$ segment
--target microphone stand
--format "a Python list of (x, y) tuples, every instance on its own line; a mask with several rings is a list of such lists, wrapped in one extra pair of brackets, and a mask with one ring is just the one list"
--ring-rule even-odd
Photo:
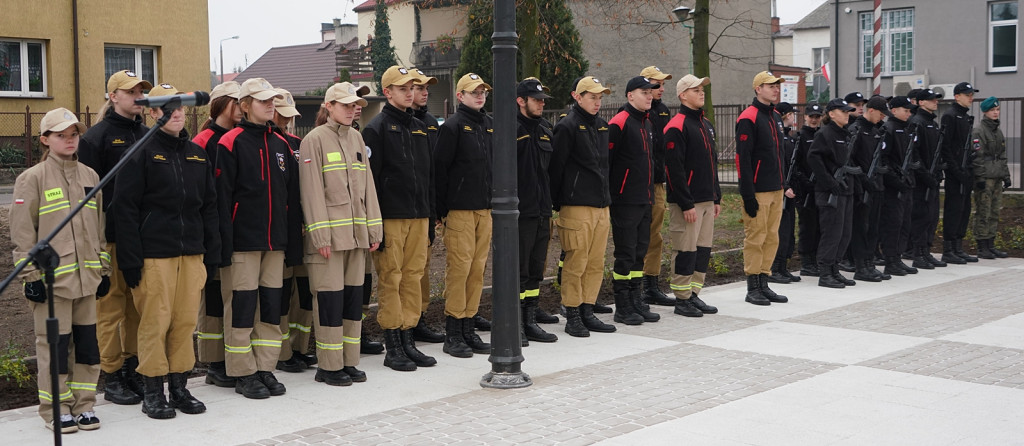
[(38, 242), (26, 255), (26, 260), (16, 267), (0, 284), (0, 293), (5, 289), (30, 262), (43, 270), (48, 304), (48, 317), (45, 325), (50, 354), (50, 377), (53, 420), (54, 445), (62, 446), (61, 429), (59, 422), (61, 414), (60, 404), (58, 356), (59, 328), (58, 320), (55, 316), (53, 291), (54, 273), (61, 260), (49, 243), (82, 209), (103, 187), (111, 181), (127, 162), (152, 135), (168, 122), (173, 111), (181, 106), (181, 100), (177, 99), (162, 106), (163, 115), (148, 132), (132, 146), (100, 181), (69, 213), (49, 234)]

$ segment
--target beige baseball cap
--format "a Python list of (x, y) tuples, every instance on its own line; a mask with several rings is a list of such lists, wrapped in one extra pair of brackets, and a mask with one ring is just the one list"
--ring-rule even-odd
[(642, 76), (650, 79), (661, 80), (668, 80), (674, 77), (670, 74), (662, 72), (661, 69), (656, 66), (648, 66), (641, 71), (640, 76)]
[(240, 85), (235, 81), (227, 81), (218, 85), (212, 90), (210, 100), (212, 101), (220, 97), (227, 96), (235, 99), (239, 98)]
[(153, 85), (149, 82), (138, 77), (134, 71), (128, 70), (122, 70), (115, 73), (108, 79), (107, 86), (107, 92), (112, 93), (116, 90), (120, 89), (125, 90), (129, 90), (141, 84), (144, 90), (153, 89)]
[(325, 103), (340, 102), (344, 104), (350, 104), (355, 103), (363, 107), (367, 106), (368, 102), (357, 94), (362, 88), (368, 88), (364, 86), (357, 89), (355, 86), (348, 82), (343, 82), (332, 85), (327, 91), (325, 97)]
[(427, 76), (423, 71), (417, 68), (413, 68), (409, 70), (418, 77), (415, 83), (419, 85), (434, 85), (438, 83), (438, 79), (434, 77)]
[(279, 97), (275, 97), (274, 102), (275, 110), (281, 115), (288, 118), (301, 115), (296, 108), (294, 100), (291, 93), (286, 90), (279, 88), (272, 89), (279, 94)]
[(241, 84), (238, 97), (240, 99), (250, 96), (257, 100), (266, 100), (272, 98), (282, 97), (273, 87), (269, 82), (262, 78), (253, 78), (245, 81)]
[(80, 133), (84, 133), (87, 129), (85, 125), (79, 121), (73, 112), (65, 108), (57, 108), (46, 113), (40, 123), (40, 134), (44, 134), (47, 132), (61, 132), (73, 125), (77, 127)]
[(171, 85), (166, 83), (160, 83), (149, 90), (148, 97), (154, 97), (174, 95), (181, 94), (181, 92)]
[(401, 66), (395, 65), (387, 69), (383, 74), (381, 80), (381, 88), (387, 88), (393, 85), (403, 85), (411, 81), (415, 81), (419, 79), (418, 75)]
[(775, 77), (770, 71), (763, 71), (754, 76), (753, 83), (753, 88), (756, 88), (761, 85), (766, 84), (774, 84), (783, 82), (783, 79)]
[(475, 90), (482, 85), (487, 90), (492, 90), (492, 87), (488, 84), (478, 75), (474, 73), (468, 73), (459, 79), (456, 88), (456, 92), (470, 92)]
[(676, 88), (677, 96), (688, 89), (696, 87), (702, 87), (710, 84), (710, 79), (706, 77), (702, 78), (698, 78), (692, 74), (688, 74), (677, 81)]
[(579, 81), (575, 89), (576, 93), (581, 95), (587, 92), (605, 94), (611, 94), (611, 90), (603, 86), (598, 79), (592, 76), (586, 76)]

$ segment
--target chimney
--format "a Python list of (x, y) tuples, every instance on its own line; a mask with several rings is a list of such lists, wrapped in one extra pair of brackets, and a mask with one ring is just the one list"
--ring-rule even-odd
[(341, 22), (339, 18), (334, 18), (333, 21), (334, 30), (335, 38), (335, 43), (339, 45), (343, 45), (348, 42), (341, 41)]
[(771, 17), (771, 33), (774, 34), (778, 33), (780, 30), (780, 18), (778, 17)]

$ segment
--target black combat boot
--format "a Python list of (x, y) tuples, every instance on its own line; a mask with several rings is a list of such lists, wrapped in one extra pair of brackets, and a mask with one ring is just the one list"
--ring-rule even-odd
[(581, 317), (581, 307), (565, 307), (565, 314), (567, 321), (566, 320), (565, 332), (571, 336), (576, 337), (589, 337), (590, 335), (589, 331), (583, 323)]
[(293, 355), (289, 359), (285, 361), (278, 361), (276, 365), (276, 369), (290, 373), (300, 373), (306, 369), (307, 367), (306, 363), (298, 358), (293, 351)]
[(954, 240), (943, 240), (943, 253), (940, 260), (949, 264), (960, 264), (962, 265), (967, 263), (966, 260), (955, 253)]
[(716, 314), (718, 311), (717, 307), (706, 304), (698, 295), (696, 292), (692, 292), (690, 299), (691, 304), (703, 313), (706, 314)]
[(987, 239), (987, 246), (990, 252), (997, 258), (1008, 258), (1008, 253), (1004, 251), (997, 249), (994, 245), (994, 238), (989, 238), (991, 239)]
[(815, 256), (807, 255), (809, 256), (801, 256), (801, 263), (800, 276), (818, 277), (820, 275), (820, 271)]
[(902, 265), (901, 267), (902, 262), (897, 256), (887, 257), (885, 266), (883, 271), (888, 274), (895, 276), (906, 276), (908, 273)]
[(612, 284), (615, 301), (615, 313), (612, 319), (618, 323), (622, 323), (628, 325), (639, 325), (644, 322), (644, 318), (636, 312), (630, 300), (629, 282), (625, 280), (613, 280)]
[(928, 259), (931, 257), (925, 248), (918, 247), (914, 249), (914, 258), (912, 264), (912, 266), (917, 268), (930, 270), (935, 269), (936, 266)]
[(994, 253), (989, 249), (990, 240), (982, 239), (977, 239), (976, 242), (977, 248), (978, 258), (983, 259), (995, 259), (996, 257)]
[(329, 371), (319, 368), (318, 368), (313, 379), (317, 382), (322, 382), (328, 385), (335, 386), (350, 386), (353, 382), (351, 377), (347, 373), (342, 370)]
[(492, 326), (491, 322), (482, 316), (478, 313), (478, 314), (474, 315), (472, 319), (474, 322), (474, 327), (476, 330), (488, 332), (490, 331)]
[(556, 342), (558, 338), (555, 334), (547, 332), (537, 325), (536, 314), (539, 302), (539, 297), (528, 297), (524, 299), (525, 301), (525, 306), (522, 310), (522, 319), (523, 333), (528, 341), (533, 341), (547, 343)]
[(127, 387), (124, 375), (124, 369), (123, 367), (105, 375), (104, 394), (104, 399), (119, 405), (133, 405), (142, 402), (143, 396), (136, 393)]
[(788, 298), (783, 295), (779, 295), (770, 289), (768, 285), (767, 274), (763, 273), (759, 275), (760, 280), (759, 281), (762, 295), (772, 303), (784, 303), (788, 302)]
[(615, 332), (617, 328), (613, 325), (604, 323), (594, 315), (594, 305), (585, 303), (580, 306), (580, 316), (584, 325), (588, 330), (597, 332), (608, 333)]
[(857, 268), (853, 278), (856, 280), (861, 280), (869, 282), (881, 282), (882, 280), (880, 275), (873, 267), (873, 265), (869, 266), (868, 261), (862, 260), (858, 260), (856, 263)]
[(763, 295), (761, 291), (759, 275), (747, 275), (747, 291), (745, 299), (746, 302), (756, 305), (766, 306), (772, 303)]
[(842, 275), (839, 268), (837, 264), (833, 264), (831, 270), (833, 278), (847, 286), (855, 286), (856, 284), (855, 280), (848, 279)]
[(775, 259), (771, 267), (772, 274), (767, 276), (767, 281), (774, 283), (787, 284), (793, 282), (787, 277), (779, 270), (783, 267), (780, 266), (781, 263), (779, 259)]
[(802, 279), (798, 276), (794, 276), (789, 270), (788, 263), (788, 259), (781, 259), (780, 262), (780, 266), (778, 270), (778, 273), (787, 278), (792, 282), (798, 282)]
[(669, 297), (660, 290), (659, 283), (659, 277), (657, 276), (643, 275), (643, 284), (644, 298), (647, 303), (651, 305), (672, 306), (676, 304), (675, 299)]
[(634, 278), (629, 280), (629, 297), (635, 311), (643, 318), (644, 322), (656, 322), (660, 320), (660, 314), (656, 313), (650, 311), (650, 306), (645, 302), (642, 290), (642, 282), (640, 278)]
[(473, 352), (465, 342), (462, 333), (462, 324), (461, 320), (452, 316), (446, 316), (445, 338), (442, 350), (443, 352), (459, 358), (468, 358), (473, 356)]
[(341, 371), (348, 375), (352, 382), (367, 382), (367, 376), (365, 372), (358, 369), (354, 366), (344, 366)]
[(360, 347), (360, 353), (362, 354), (375, 355), (383, 353), (385, 349), (383, 344), (380, 342), (374, 341), (367, 337), (365, 332), (361, 334)]
[(417, 368), (417, 364), (407, 357), (402, 344), (401, 330), (397, 329), (385, 329), (384, 332), (386, 352), (383, 365), (397, 371), (415, 371)]
[(539, 296), (537, 296), (538, 304), (535, 310), (535, 316), (537, 323), (544, 324), (554, 324), (560, 322), (559, 318), (552, 314), (547, 313), (545, 310), (540, 307), (539, 302)]
[(231, 377), (226, 374), (226, 366), (225, 361), (218, 361), (209, 363), (205, 380), (206, 384), (211, 384), (219, 387), (230, 388), (235, 386), (235, 378)]
[(144, 398), (141, 411), (151, 418), (156, 419), (167, 419), (176, 417), (176, 412), (168, 403), (165, 396), (163, 382), (164, 376), (153, 377), (143, 376), (144, 388)]
[(416, 348), (415, 341), (412, 334), (412, 329), (400, 330), (400, 335), (402, 348), (408, 358), (415, 363), (417, 367), (428, 367), (436, 365), (436, 359), (423, 353)]
[(596, 303), (592, 304), (591, 305), (593, 313), (602, 314), (611, 314), (614, 310), (610, 306), (594, 302)]
[(692, 300), (691, 300), (693, 295), (688, 299), (683, 299), (677, 298), (674, 310), (674, 313), (680, 315), (687, 317), (702, 317), (704, 313), (694, 306)]
[(247, 398), (252, 399), (265, 399), (271, 396), (269, 391), (265, 385), (260, 380), (255, 373), (250, 375), (236, 378), (235, 392), (242, 395)]
[(206, 411), (206, 406), (192, 395), (186, 388), (187, 383), (188, 373), (169, 373), (168, 380), (169, 406), (187, 414), (199, 414)]
[(123, 363), (122, 370), (126, 387), (138, 395), (143, 395), (145, 391), (143, 375), (137, 373), (136, 370), (139, 364), (138, 357), (133, 355), (125, 359)]
[(930, 251), (930, 247), (925, 247), (922, 254), (926, 260), (936, 267), (945, 267), (949, 265), (947, 263), (933, 256)]
[(476, 325), (474, 322), (473, 318), (462, 319), (462, 332), (463, 338), (468, 347), (475, 353), (480, 354), (489, 354), (491, 350), (491, 344), (484, 342), (476, 332)]
[(444, 342), (445, 338), (444, 334), (433, 331), (427, 326), (426, 321), (425, 313), (422, 313), (416, 326), (412, 329), (414, 340), (422, 342), (435, 343), (439, 343)]
[(895, 257), (898, 261), (897, 266), (901, 267), (908, 274), (916, 274), (918, 273), (918, 269), (903, 262), (901, 258), (899, 257)]
[(855, 272), (856, 268), (855, 264), (849, 259), (843, 259), (837, 263), (837, 268), (842, 271), (847, 272)]
[(286, 393), (286, 389), (284, 385), (277, 380), (275, 375), (270, 371), (257, 371), (255, 375), (260, 382), (267, 388), (271, 396), (279, 396)]
[(979, 261), (978, 257), (972, 256), (963, 250), (963, 239), (956, 239), (953, 244), (954, 246), (954, 254), (962, 258), (965, 262), (972, 263), (976, 263)]
[(838, 271), (835, 265), (831, 264), (832, 265), (818, 265), (821, 272), (818, 282), (818, 286), (837, 289), (842, 289), (846, 287), (845, 283), (836, 279), (832, 271)]

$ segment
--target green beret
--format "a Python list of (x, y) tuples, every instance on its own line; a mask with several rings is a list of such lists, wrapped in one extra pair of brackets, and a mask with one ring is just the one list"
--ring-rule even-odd
[(991, 96), (982, 101), (980, 108), (982, 112), (987, 112), (993, 108), (999, 106), (998, 98)]

